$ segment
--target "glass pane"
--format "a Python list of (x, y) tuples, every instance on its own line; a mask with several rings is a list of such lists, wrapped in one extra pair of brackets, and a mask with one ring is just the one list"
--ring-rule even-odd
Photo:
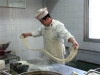
[(98, 39), (100, 39), (100, 0), (89, 0), (89, 38)]

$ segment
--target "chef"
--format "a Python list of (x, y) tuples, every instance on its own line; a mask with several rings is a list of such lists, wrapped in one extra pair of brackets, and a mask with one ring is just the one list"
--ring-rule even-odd
[[(57, 20), (51, 18), (50, 14), (49, 13), (47, 8), (46, 7), (44, 8), (40, 8), (42, 9), (38, 10), (37, 14), (35, 16), (36, 20), (37, 18), (41, 23), (42, 24), (40, 28), (36, 31), (31, 32), (27, 33), (22, 33), (21, 35), (25, 36), (23, 37), (25, 38), (29, 36), (37, 37), (42, 36), (43, 36), (44, 40), (44, 49), (46, 50), (51, 54), (56, 57), (60, 59), (64, 59), (64, 54), (66, 54), (65, 50), (64, 41), (72, 43), (72, 46), (76, 47), (77, 45), (78, 47), (78, 44), (75, 39), (73, 35), (71, 35), (71, 33), (65, 28), (63, 23)], [(58, 63), (65, 64), (65, 62), (62, 62), (56, 61), (52, 59), (48, 56), (44, 54), (43, 57), (48, 60), (52, 62), (54, 62)]]

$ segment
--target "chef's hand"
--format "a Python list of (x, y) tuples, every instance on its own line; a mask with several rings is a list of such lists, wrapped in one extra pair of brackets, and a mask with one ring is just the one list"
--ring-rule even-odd
[(73, 38), (69, 38), (68, 41), (69, 42), (73, 43), (72, 44), (72, 47), (74, 47), (74, 49), (78, 49), (78, 45), (79, 46), (75, 39), (76, 38), (71, 37)]
[(72, 43), (72, 46), (75, 48), (73, 49), (78, 49), (78, 45), (79, 46), (77, 42), (76, 41)]
[(24, 33), (20, 34), (25, 37), (23, 38), (29, 37), (27, 36), (32, 36), (32, 34), (30, 33)]
[(27, 33), (22, 33), (21, 36), (23, 36), (25, 38), (28, 36)]

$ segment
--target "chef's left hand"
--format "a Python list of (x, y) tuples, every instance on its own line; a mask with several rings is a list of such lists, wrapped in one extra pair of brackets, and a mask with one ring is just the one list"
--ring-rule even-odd
[(74, 47), (74, 49), (78, 49), (78, 45), (79, 46), (75, 39), (76, 38), (71, 37), (73, 38), (69, 38), (68, 41), (69, 42), (73, 43), (72, 44), (72, 47)]
[(72, 44), (75, 50), (76, 49), (77, 49), (79, 45), (76, 41), (72, 43)]

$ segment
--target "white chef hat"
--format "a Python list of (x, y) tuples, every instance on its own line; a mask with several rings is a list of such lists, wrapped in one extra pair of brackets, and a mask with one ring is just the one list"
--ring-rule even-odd
[(35, 16), (36, 19), (41, 19), (47, 15), (48, 13), (47, 7), (43, 8), (42, 8), (39, 10), (38, 11)]

